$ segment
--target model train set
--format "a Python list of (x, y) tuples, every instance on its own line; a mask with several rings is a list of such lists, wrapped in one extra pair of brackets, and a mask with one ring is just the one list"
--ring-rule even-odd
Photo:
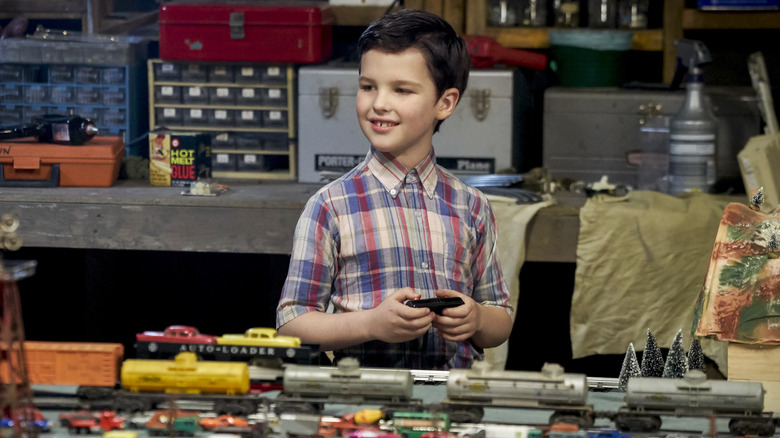
[[(355, 359), (346, 358), (333, 367), (282, 359), (303, 357), (295, 353), (281, 354), (272, 347), (255, 350), (256, 357), (277, 357), (279, 366), (258, 365), (245, 360), (246, 352), (236, 346), (239, 353), (230, 361), (205, 360), (186, 346), (172, 359), (123, 359), (115, 345), (66, 343), (54, 354), (57, 343), (28, 342), (30, 374), (32, 383), (61, 383), (78, 386), (76, 409), (111, 409), (120, 412), (144, 412), (184, 404), (197, 404), (204, 410), (218, 414), (249, 416), (260, 412), (289, 413), (318, 415), (326, 404), (377, 405), (390, 416), (395, 412), (433, 412), (446, 414), (454, 423), (480, 423), (485, 408), (536, 409), (552, 412), (548, 424), (573, 424), (582, 428), (591, 428), (596, 419), (607, 419), (621, 432), (656, 432), (662, 428), (662, 417), (715, 417), (729, 419), (729, 432), (738, 435), (773, 436), (777, 425), (771, 413), (764, 412), (764, 391), (761, 383), (708, 380), (701, 371), (691, 371), (682, 379), (635, 377), (629, 379), (623, 405), (615, 411), (598, 411), (588, 403), (588, 383), (585, 374), (567, 373), (557, 364), (546, 364), (541, 371), (490, 371), (477, 362), (472, 369), (453, 369), (446, 374), (446, 397), (433, 403), (414, 398), (414, 371), (406, 369), (361, 367)], [(54, 370), (56, 363), (80, 372), (66, 376), (41, 375), (40, 369)], [(48, 355), (36, 355), (35, 350), (48, 349)], [(102, 374), (104, 381), (96, 383), (96, 374)], [(301, 344), (281, 350), (301, 348)], [(52, 363), (43, 363), (44, 356)]]

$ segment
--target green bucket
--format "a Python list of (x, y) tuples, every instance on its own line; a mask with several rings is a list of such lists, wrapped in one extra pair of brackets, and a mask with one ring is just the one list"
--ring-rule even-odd
[(550, 31), (550, 47), (553, 69), (559, 80), (561, 86), (574, 87), (610, 87), (623, 85), (627, 79), (627, 57), (634, 37), (631, 32), (615, 30), (584, 30)]

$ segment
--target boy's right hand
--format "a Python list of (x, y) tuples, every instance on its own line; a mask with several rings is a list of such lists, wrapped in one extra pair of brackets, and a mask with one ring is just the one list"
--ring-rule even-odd
[(429, 308), (412, 308), (403, 303), (408, 300), (419, 299), (421, 295), (408, 287), (397, 290), (376, 307), (370, 310), (373, 323), (372, 330), (374, 339), (390, 343), (398, 343), (418, 338), (430, 328), (435, 315)]

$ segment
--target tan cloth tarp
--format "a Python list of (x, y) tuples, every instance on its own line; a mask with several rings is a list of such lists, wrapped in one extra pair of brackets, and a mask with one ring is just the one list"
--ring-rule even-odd
[[(725, 198), (699, 193), (686, 194), (675, 197), (656, 192), (635, 191), (622, 198), (589, 199), (580, 212), (580, 227), (577, 251), (577, 263), (570, 319), (573, 358), (578, 358), (596, 354), (624, 354), (632, 341), (637, 350), (644, 350), (647, 329), (652, 330), (661, 348), (669, 348), (677, 331), (682, 330), (686, 351), (692, 339), (693, 310), (704, 281), (722, 213), (728, 202)], [(726, 344), (702, 339), (703, 352), (726, 374)]]
[[(550, 200), (532, 204), (516, 204), (516, 199), (489, 195), (489, 200), (498, 224), (498, 244), (499, 258), (504, 276), (510, 291), (510, 304), (515, 311), (512, 316), (516, 315), (519, 292), (519, 273), (525, 260), (526, 232), (528, 225), (533, 217), (540, 209), (554, 204), (554, 201)], [(485, 360), (493, 370), (504, 370), (508, 354), (508, 340), (499, 346), (485, 350)]]

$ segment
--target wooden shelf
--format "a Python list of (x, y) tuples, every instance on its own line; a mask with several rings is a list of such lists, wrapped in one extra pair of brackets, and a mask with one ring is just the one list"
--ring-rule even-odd
[[(488, 27), (480, 34), (489, 36), (495, 39), (502, 45), (509, 48), (532, 49), (545, 49), (549, 47), (549, 32), (555, 28), (502, 28)], [(638, 30), (634, 31), (632, 50), (649, 51), (661, 51), (663, 48), (663, 31), (660, 29), (652, 29), (650, 30)]]
[(780, 29), (780, 11), (704, 11), (696, 9), (684, 9), (682, 15), (682, 25), (683, 29), (715, 29), (719, 30), (734, 29), (740, 30), (761, 29)]

